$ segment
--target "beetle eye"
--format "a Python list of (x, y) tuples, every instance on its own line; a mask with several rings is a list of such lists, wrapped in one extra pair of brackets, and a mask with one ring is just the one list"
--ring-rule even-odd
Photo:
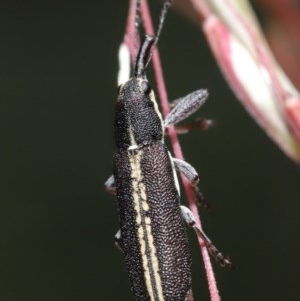
[(151, 87), (148, 81), (144, 81), (141, 83), (141, 87), (145, 94), (149, 94), (151, 90)]

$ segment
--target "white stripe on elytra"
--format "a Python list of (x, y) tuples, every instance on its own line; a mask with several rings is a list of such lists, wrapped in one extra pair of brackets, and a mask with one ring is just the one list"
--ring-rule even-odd
[[(146, 187), (143, 183), (143, 177), (141, 173), (141, 162), (142, 150), (140, 150), (134, 155), (129, 152), (128, 153), (131, 169), (132, 189), (134, 208), (136, 215), (137, 234), (140, 245), (140, 250), (142, 261), (146, 286), (150, 297), (150, 301), (156, 301), (154, 293), (154, 286), (156, 288), (159, 300), (162, 301), (164, 300), (161, 280), (159, 273), (159, 266), (158, 259), (156, 253), (156, 249), (152, 232), (151, 219), (148, 217), (143, 217), (142, 211), (149, 211), (149, 205), (147, 201)], [(152, 262), (152, 267), (154, 279), (154, 284), (151, 283), (151, 272), (149, 266)], [(146, 250), (146, 241), (148, 241), (149, 250)]]

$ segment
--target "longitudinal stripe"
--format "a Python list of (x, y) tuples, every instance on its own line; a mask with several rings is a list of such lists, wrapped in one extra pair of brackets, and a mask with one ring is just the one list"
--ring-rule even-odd
[(136, 213), (136, 217), (137, 233), (140, 245), (140, 252), (143, 265), (145, 282), (151, 301), (164, 301), (161, 279), (159, 272), (159, 264), (156, 252), (152, 230), (151, 219), (144, 216), (143, 211), (145, 212), (149, 210), (147, 199), (146, 187), (143, 183), (143, 179), (140, 162), (141, 162), (142, 150), (140, 149), (133, 155), (129, 150), (128, 155), (131, 168), (132, 190), (134, 206), (134, 209)]

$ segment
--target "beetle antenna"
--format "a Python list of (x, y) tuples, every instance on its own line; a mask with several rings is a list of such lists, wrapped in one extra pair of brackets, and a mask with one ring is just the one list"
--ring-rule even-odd
[(139, 40), (139, 30), (141, 22), (141, 0), (136, 0), (135, 20), (134, 29), (134, 57), (136, 58), (137, 56)]
[(134, 77), (140, 77), (145, 75), (146, 62), (148, 62), (151, 54), (151, 50), (155, 39), (154, 37), (149, 35), (145, 35), (145, 36), (142, 43), (138, 53), (137, 55), (134, 72)]
[(169, 8), (174, 0), (166, 0), (164, 3), (163, 7), (161, 11), (158, 28), (154, 42), (152, 46), (152, 50), (145, 65), (145, 69), (151, 60), (153, 54), (153, 50), (154, 50), (158, 42), (158, 40), (161, 34), (164, 23), (166, 16), (167, 13)]

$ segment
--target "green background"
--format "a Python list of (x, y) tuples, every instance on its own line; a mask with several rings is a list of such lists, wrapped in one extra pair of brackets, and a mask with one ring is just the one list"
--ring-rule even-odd
[[(118, 228), (115, 199), (104, 191), (103, 184), (111, 173), (111, 159), (115, 150), (113, 138), (113, 112), (116, 99), (117, 52), (124, 30), (128, 1), (15, 1), (1, 0), (0, 5), (0, 123), (1, 135), (0, 156), (1, 160), (0, 203), (0, 301), (133, 300), (124, 267), (122, 255), (114, 246), (113, 238)], [(199, 114), (218, 121), (219, 126), (205, 133), (194, 132), (180, 138), (186, 159), (196, 167), (201, 177), (201, 188), (213, 206), (211, 213), (200, 209), (205, 231), (222, 251), (230, 256), (239, 269), (235, 271), (223, 269), (214, 263), (219, 288), (223, 300), (300, 300), (299, 272), (300, 268), (299, 254), (300, 204), (299, 178), (300, 170), (266, 136), (248, 115), (227, 86), (207, 47), (201, 31), (176, 13), (170, 12), (159, 45), (170, 99), (200, 88), (208, 88), (210, 92), (209, 100)], [(203, 265), (194, 234), (189, 230), (193, 261), (193, 288), (196, 301), (209, 300)], [(160, 4), (155, 2), (152, 6), (154, 19), (158, 20)]]

